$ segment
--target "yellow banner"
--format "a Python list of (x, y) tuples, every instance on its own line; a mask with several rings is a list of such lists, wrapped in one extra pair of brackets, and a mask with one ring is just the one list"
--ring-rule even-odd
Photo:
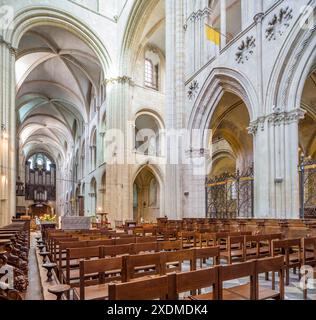
[(207, 39), (217, 45), (220, 45), (220, 33), (218, 31), (206, 24), (205, 26), (205, 30)]

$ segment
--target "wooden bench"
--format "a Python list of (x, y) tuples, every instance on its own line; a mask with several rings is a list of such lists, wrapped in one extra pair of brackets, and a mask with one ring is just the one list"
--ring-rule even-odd
[(66, 251), (66, 270), (62, 270), (62, 282), (66, 283), (72, 287), (76, 285), (80, 278), (79, 261), (83, 259), (86, 260), (94, 259), (98, 259), (104, 258), (104, 251), (102, 246), (98, 247), (94, 247), (72, 248), (68, 248)]
[(109, 300), (153, 300), (158, 299), (163, 300), (167, 300), (168, 292), (169, 291), (168, 284), (168, 276), (162, 276), (156, 278), (134, 281), (129, 283), (113, 284), (109, 284)]
[[(170, 274), (168, 277), (169, 288), (168, 299), (171, 300), (179, 300), (179, 295), (184, 293), (188, 293), (188, 299), (193, 300), (218, 300), (218, 268), (216, 267), (214, 268), (208, 268), (200, 270), (188, 272)], [(197, 296), (192, 294), (193, 291), (204, 289), (208, 289), (209, 288), (213, 289), (211, 293), (207, 293), (201, 294)]]
[(128, 282), (136, 278), (145, 277), (153, 275), (163, 275), (163, 271), (161, 266), (161, 262), (160, 253), (155, 253), (151, 254), (145, 254), (137, 255), (123, 256), (123, 260), (122, 281), (124, 282)]
[[(114, 281), (120, 281), (121, 276), (117, 276), (117, 274), (120, 274), (123, 266), (122, 261), (122, 257), (117, 258), (107, 258), (95, 260), (85, 261), (80, 261), (80, 279), (79, 288), (74, 288), (74, 297), (83, 300), (103, 300), (108, 299), (109, 291), (109, 282)], [(98, 274), (96, 281), (93, 276), (91, 280), (91, 275), (96, 275), (94, 274)]]
[(280, 251), (281, 249), (284, 253), (284, 259), (286, 274), (286, 285), (289, 285), (290, 281), (290, 269), (296, 269), (296, 268), (300, 269), (301, 265), (301, 239), (288, 239), (284, 240), (272, 240), (272, 256), (280, 255)]

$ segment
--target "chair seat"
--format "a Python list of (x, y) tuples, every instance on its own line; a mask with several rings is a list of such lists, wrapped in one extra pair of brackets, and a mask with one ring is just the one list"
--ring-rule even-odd
[[(76, 260), (70, 260), (70, 264), (69, 262), (70, 267), (79, 267), (79, 260), (75, 259)], [(67, 261), (66, 260), (61, 262), (63, 263), (61, 264), (63, 268), (66, 268), (67, 265)]]
[[(108, 284), (97, 284), (99, 285), (94, 285), (85, 287), (85, 300), (104, 300), (108, 299)], [(74, 288), (74, 292), (78, 298), (79, 296), (80, 298), (80, 288), (76, 288), (78, 287)]]
[[(247, 300), (247, 299), (240, 295), (229, 291), (225, 289), (223, 291), (223, 300)], [(213, 293), (206, 293), (208, 294), (203, 294), (191, 296), (188, 298), (191, 300), (202, 300), (200, 301), (207, 300), (213, 300)]]
[[(239, 249), (237, 250), (232, 250), (231, 253), (231, 257), (242, 257), (243, 255), (243, 250)], [(229, 256), (229, 252), (228, 251), (224, 251), (220, 253), (220, 256), (226, 258)]]
[[(250, 284), (246, 284), (227, 289), (225, 289), (235, 294), (241, 295), (243, 297), (248, 300), (250, 300)], [(278, 298), (280, 296), (279, 292), (268, 288), (259, 288), (259, 300), (263, 300), (274, 299)]]

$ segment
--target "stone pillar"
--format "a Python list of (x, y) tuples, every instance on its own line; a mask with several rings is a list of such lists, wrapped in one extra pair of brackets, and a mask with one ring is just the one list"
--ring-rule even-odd
[(184, 178), (184, 214), (183, 212), (185, 218), (206, 218), (206, 178), (208, 169), (207, 164), (208, 159), (207, 159), (206, 155), (210, 151), (206, 151), (202, 148), (197, 149), (192, 149), (186, 152), (187, 157), (189, 160), (189, 164), (185, 165)]
[(226, 45), (227, 39), (226, 41), (227, 27), (226, 29), (227, 24), (226, 6), (226, 0), (221, 0), (220, 3), (221, 7), (220, 8), (221, 29), (221, 48), (224, 48)]
[(106, 155), (107, 170), (106, 191), (106, 206), (105, 210), (110, 213), (109, 217), (110, 221), (131, 219), (133, 218), (132, 195), (132, 189), (133, 187), (129, 172), (130, 165), (127, 160), (130, 152), (127, 142), (130, 134), (127, 129), (128, 127), (128, 119), (130, 111), (130, 90), (133, 85), (131, 78), (126, 76), (122, 76), (113, 79), (109, 79), (107, 83), (108, 98), (107, 105), (107, 130), (105, 134), (105, 140), (108, 145)]
[(284, 219), (299, 218), (299, 187), (298, 164), (298, 123), (300, 119), (304, 118), (304, 112), (300, 109), (287, 112), (275, 107), (273, 113), (267, 116), (263, 116), (259, 118), (250, 125), (250, 132), (254, 134), (254, 174), (255, 184), (254, 191), (255, 207), (254, 212), (256, 218), (273, 218)]
[(15, 193), (16, 177), (16, 125), (15, 102), (15, 56), (16, 50), (0, 36), (0, 118), (0, 200), (0, 226), (5, 225), (10, 223), (12, 217), (15, 216), (16, 206), (16, 197)]
[[(185, 127), (184, 123), (185, 117), (185, 98), (184, 85), (185, 79), (184, 75), (185, 71), (184, 37), (183, 4), (183, 0), (166, 0), (166, 128), (169, 133), (173, 130), (180, 135), (180, 131)], [(170, 146), (170, 140), (175, 138), (169, 139), (169, 147), (167, 142), (167, 159), (165, 189), (165, 214), (171, 219), (181, 219), (183, 214), (183, 168), (182, 164), (183, 154), (183, 150), (180, 146), (175, 149)], [(178, 152), (179, 156), (179, 163), (172, 165), (171, 156)]]

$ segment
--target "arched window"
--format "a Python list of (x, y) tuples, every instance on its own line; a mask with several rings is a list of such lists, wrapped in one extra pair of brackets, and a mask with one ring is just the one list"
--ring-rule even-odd
[(145, 61), (145, 86), (149, 87), (153, 89), (158, 90), (158, 86), (159, 68), (159, 64), (156, 64), (155, 67), (151, 59), (146, 58)]

